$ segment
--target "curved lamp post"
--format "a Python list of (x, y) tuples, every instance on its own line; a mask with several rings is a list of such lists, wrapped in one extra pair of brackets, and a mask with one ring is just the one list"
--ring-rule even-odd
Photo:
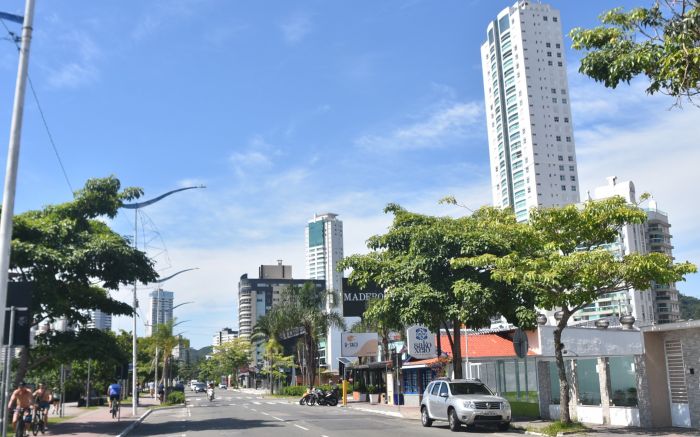
[[(133, 333), (132, 338), (133, 342), (132, 347), (132, 389), (133, 393), (132, 410), (132, 415), (136, 417), (138, 405), (137, 378), (137, 326), (136, 313), (138, 305), (137, 296), (137, 282), (135, 279), (133, 290)], [(169, 196), (178, 192), (193, 189), (205, 188), (204, 184), (172, 190), (150, 200), (128, 204), (123, 204), (122, 207), (126, 209), (133, 209), (135, 218), (134, 225), (134, 248), (137, 249), (137, 238), (138, 210), (155, 203)]]

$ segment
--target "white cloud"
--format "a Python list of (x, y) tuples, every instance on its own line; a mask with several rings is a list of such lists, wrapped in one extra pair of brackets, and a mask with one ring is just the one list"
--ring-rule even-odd
[(77, 55), (72, 59), (65, 61), (63, 57), (61, 59), (62, 63), (58, 67), (48, 67), (49, 74), (48, 83), (55, 88), (74, 88), (95, 82), (99, 77), (99, 72), (97, 64), (102, 55), (102, 51), (89, 33), (85, 31), (80, 31), (74, 30), (61, 35), (56, 43), (62, 48), (70, 48), (69, 53)]
[(359, 146), (368, 150), (391, 151), (426, 149), (443, 147), (456, 140), (463, 139), (476, 134), (478, 130), (477, 126), (483, 123), (482, 117), (483, 111), (480, 103), (472, 102), (452, 102), (441, 105), (421, 119), (392, 129), (386, 134), (375, 134), (365, 135), (357, 139), (355, 143)]
[(312, 26), (311, 17), (305, 13), (297, 12), (288, 17), (280, 26), (285, 42), (290, 45), (295, 45), (301, 42), (312, 30)]

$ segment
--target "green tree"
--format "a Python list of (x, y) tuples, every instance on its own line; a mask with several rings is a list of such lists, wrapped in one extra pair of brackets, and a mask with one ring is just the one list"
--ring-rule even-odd
[(390, 359), (389, 350), (390, 333), (403, 331), (404, 327), (400, 315), (400, 309), (388, 304), (388, 301), (381, 299), (376, 299), (369, 302), (368, 307), (363, 316), (362, 320), (351, 327), (351, 332), (377, 332), (382, 346), (382, 355), (379, 361), (385, 361)]
[(384, 211), (395, 215), (387, 234), (370, 237), (367, 244), (371, 252), (365, 255), (353, 255), (343, 260), (339, 268), (353, 268), (350, 280), (364, 286), (373, 281), (386, 290), (383, 303), (370, 307), (366, 314), (370, 317), (381, 317), (396, 308), (400, 310), (399, 318), (403, 325), (423, 324), (438, 332), (444, 327), (452, 350), (455, 378), (462, 378), (461, 327), (478, 328), (489, 325), (491, 316), (499, 314), (524, 327), (534, 324), (534, 299), (526, 290), (494, 280), (486, 270), (464, 264), (453, 265), (452, 260), (464, 256), (475, 256), (487, 253), (502, 254), (529, 247), (520, 226), (516, 222), (512, 212), (489, 208), (480, 209), (470, 216), (458, 218), (429, 216), (410, 212), (397, 205), (389, 205)]
[(302, 354), (304, 359), (304, 365), (303, 370), (308, 381), (314, 381), (318, 364), (318, 344), (320, 337), (325, 336), (331, 325), (345, 329), (344, 318), (336, 312), (325, 310), (327, 302), (337, 298), (334, 293), (317, 288), (311, 283), (307, 283), (302, 286), (290, 286), (281, 292), (279, 305), (273, 307), (269, 314), (271, 320), (276, 320), (275, 331), (270, 333), (271, 339), (276, 341), (284, 334), (293, 334), (297, 332), (301, 333), (303, 344)]
[[(152, 262), (144, 253), (133, 248), (129, 240), (110, 229), (103, 218), (114, 218), (123, 202), (138, 198), (142, 193), (141, 189), (131, 188), (121, 189), (119, 180), (114, 177), (88, 180), (83, 189), (76, 192), (73, 201), (15, 215), (14, 222), (10, 269), (18, 273), (19, 280), (33, 283), (33, 296), (30, 308), (31, 324), (36, 325), (42, 322), (63, 318), (76, 325), (85, 325), (88, 321), (88, 310), (97, 309), (111, 315), (132, 315), (132, 307), (111, 297), (108, 291), (116, 291), (120, 285), (126, 285), (134, 281), (149, 282), (157, 278)], [(30, 352), (25, 349), (22, 353), (16, 379), (22, 379), (27, 371)], [(57, 336), (46, 340), (56, 344), (66, 337)]]
[(238, 377), (239, 369), (249, 363), (251, 359), (251, 344), (247, 339), (237, 338), (223, 343), (215, 348), (213, 358), (219, 367), (221, 375), (225, 375), (234, 374), (234, 381), (238, 381)]
[(697, 271), (695, 266), (687, 262), (674, 264), (672, 259), (662, 253), (638, 254), (617, 254), (606, 248), (618, 239), (623, 225), (645, 223), (646, 213), (618, 196), (609, 199), (586, 202), (582, 208), (576, 205), (554, 208), (532, 209), (527, 227), (533, 249), (527, 254), (515, 252), (501, 255), (487, 254), (475, 257), (466, 257), (456, 260), (455, 264), (477, 266), (490, 271), (496, 280), (533, 290), (536, 295), (536, 303), (539, 308), (560, 310), (561, 317), (557, 323), (553, 334), (560, 387), (561, 422), (570, 422), (569, 407), (569, 384), (566, 377), (563, 355), (562, 333), (573, 314), (603, 295), (635, 289), (645, 290), (650, 288), (651, 282), (668, 283), (682, 281), (686, 274)]
[(295, 365), (293, 356), (284, 356), (282, 345), (273, 339), (269, 339), (265, 345), (265, 362), (264, 366), (261, 370), (262, 374), (267, 375), (270, 379), (270, 393), (274, 394), (274, 387), (282, 378), (286, 377), (286, 373), (282, 369), (292, 367)]
[(173, 328), (177, 319), (173, 319), (163, 323), (155, 325), (151, 338), (154, 346), (158, 348), (162, 361), (163, 372), (161, 374), (161, 380), (165, 387), (165, 398), (168, 394), (168, 377), (170, 369), (172, 355), (173, 351), (178, 345), (181, 340), (179, 336), (173, 335)]
[(679, 294), (680, 318), (686, 320), (700, 320), (700, 299), (687, 295)]
[(603, 25), (590, 29), (575, 28), (570, 33), (574, 49), (587, 51), (580, 64), (579, 71), (610, 88), (616, 88), (620, 82), (629, 83), (634, 76), (644, 75), (651, 81), (646, 92), (652, 94), (660, 92), (676, 97), (678, 102), (684, 97), (691, 101), (700, 91), (700, 11), (698, 0), (657, 1), (647, 8), (641, 7), (626, 12), (620, 8), (613, 9), (601, 15), (600, 19)]

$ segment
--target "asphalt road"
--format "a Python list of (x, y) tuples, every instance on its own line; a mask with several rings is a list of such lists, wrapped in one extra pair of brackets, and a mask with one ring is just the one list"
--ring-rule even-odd
[[(285, 401), (266, 399), (233, 391), (217, 390), (216, 399), (210, 403), (203, 393), (195, 394), (187, 391), (187, 404), (185, 408), (158, 410), (154, 412), (129, 435), (132, 436), (175, 436), (179, 437), (226, 436), (266, 437), (276, 435), (287, 437), (340, 437), (361, 436), (366, 437), (377, 436), (386, 437), (441, 436), (446, 437), (452, 434), (445, 424), (436, 423), (430, 428), (423, 428), (418, 421), (395, 418), (339, 407), (302, 406)], [(478, 428), (472, 432), (462, 431), (470, 435), (487, 435), (493, 437), (513, 436), (514, 432), (504, 433), (486, 428)]]

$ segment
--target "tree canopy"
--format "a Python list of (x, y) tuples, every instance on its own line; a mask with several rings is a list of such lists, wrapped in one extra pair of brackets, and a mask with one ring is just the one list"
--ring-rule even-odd
[(487, 270), (463, 264), (457, 265), (452, 263), (454, 259), (465, 256), (475, 256), (487, 253), (504, 255), (513, 251), (528, 249), (526, 236), (511, 211), (492, 208), (482, 208), (470, 216), (457, 218), (431, 216), (410, 212), (397, 205), (391, 204), (384, 211), (394, 215), (393, 223), (386, 234), (371, 237), (367, 243), (371, 252), (365, 255), (353, 255), (343, 260), (339, 268), (353, 268), (349, 279), (363, 286), (372, 281), (386, 290), (383, 304), (371, 305), (366, 314), (371, 317), (381, 317), (394, 307), (400, 312), (398, 316), (403, 325), (423, 324), (438, 332), (445, 327), (452, 348), (455, 377), (462, 378), (460, 339), (462, 327), (479, 328), (490, 325), (491, 317), (499, 314), (524, 327), (533, 325), (535, 317), (533, 297), (526, 288), (493, 279)]
[(650, 94), (661, 92), (680, 99), (686, 98), (691, 101), (700, 91), (700, 10), (698, 0), (657, 0), (649, 7), (639, 7), (626, 12), (621, 8), (611, 9), (600, 16), (602, 25), (591, 29), (574, 28), (570, 33), (574, 49), (586, 51), (578, 71), (611, 88), (615, 88), (622, 82), (628, 83), (636, 76), (645, 75), (650, 81), (646, 91)]
[[(152, 263), (146, 254), (132, 247), (129, 239), (114, 232), (103, 219), (115, 217), (123, 202), (138, 198), (143, 192), (137, 188), (121, 188), (120, 181), (114, 177), (88, 180), (83, 188), (76, 192), (72, 201), (18, 214), (13, 219), (13, 231), (10, 266), (12, 272), (16, 272), (19, 280), (33, 283), (33, 296), (30, 311), (32, 324), (64, 318), (70, 323), (84, 326), (89, 320), (88, 310), (99, 310), (107, 314), (118, 315), (130, 315), (133, 311), (132, 307), (111, 297), (109, 291), (137, 281), (148, 283), (158, 278)], [(49, 339), (53, 343), (61, 342), (64, 336), (56, 336)], [(20, 379), (28, 361), (25, 353), (24, 365), (18, 375)]]
[(652, 281), (659, 283), (670, 283), (684, 280), (684, 275), (696, 271), (695, 266), (687, 262), (676, 263), (667, 255), (660, 253), (619, 253), (609, 249), (619, 238), (623, 226), (645, 223), (646, 213), (634, 205), (630, 205), (622, 197), (616, 196), (608, 199), (585, 202), (583, 206), (571, 205), (555, 208), (531, 209), (529, 223), (524, 226), (533, 248), (529, 253), (515, 252), (500, 255), (488, 253), (479, 256), (465, 257), (455, 260), (456, 265), (473, 266), (489, 270), (495, 280), (522, 287), (534, 292), (536, 306), (549, 310), (559, 310), (560, 317), (554, 331), (555, 354), (559, 373), (562, 421), (569, 422), (569, 385), (566, 378), (562, 349), (561, 335), (574, 313), (603, 295), (635, 289), (641, 291), (650, 289)]

